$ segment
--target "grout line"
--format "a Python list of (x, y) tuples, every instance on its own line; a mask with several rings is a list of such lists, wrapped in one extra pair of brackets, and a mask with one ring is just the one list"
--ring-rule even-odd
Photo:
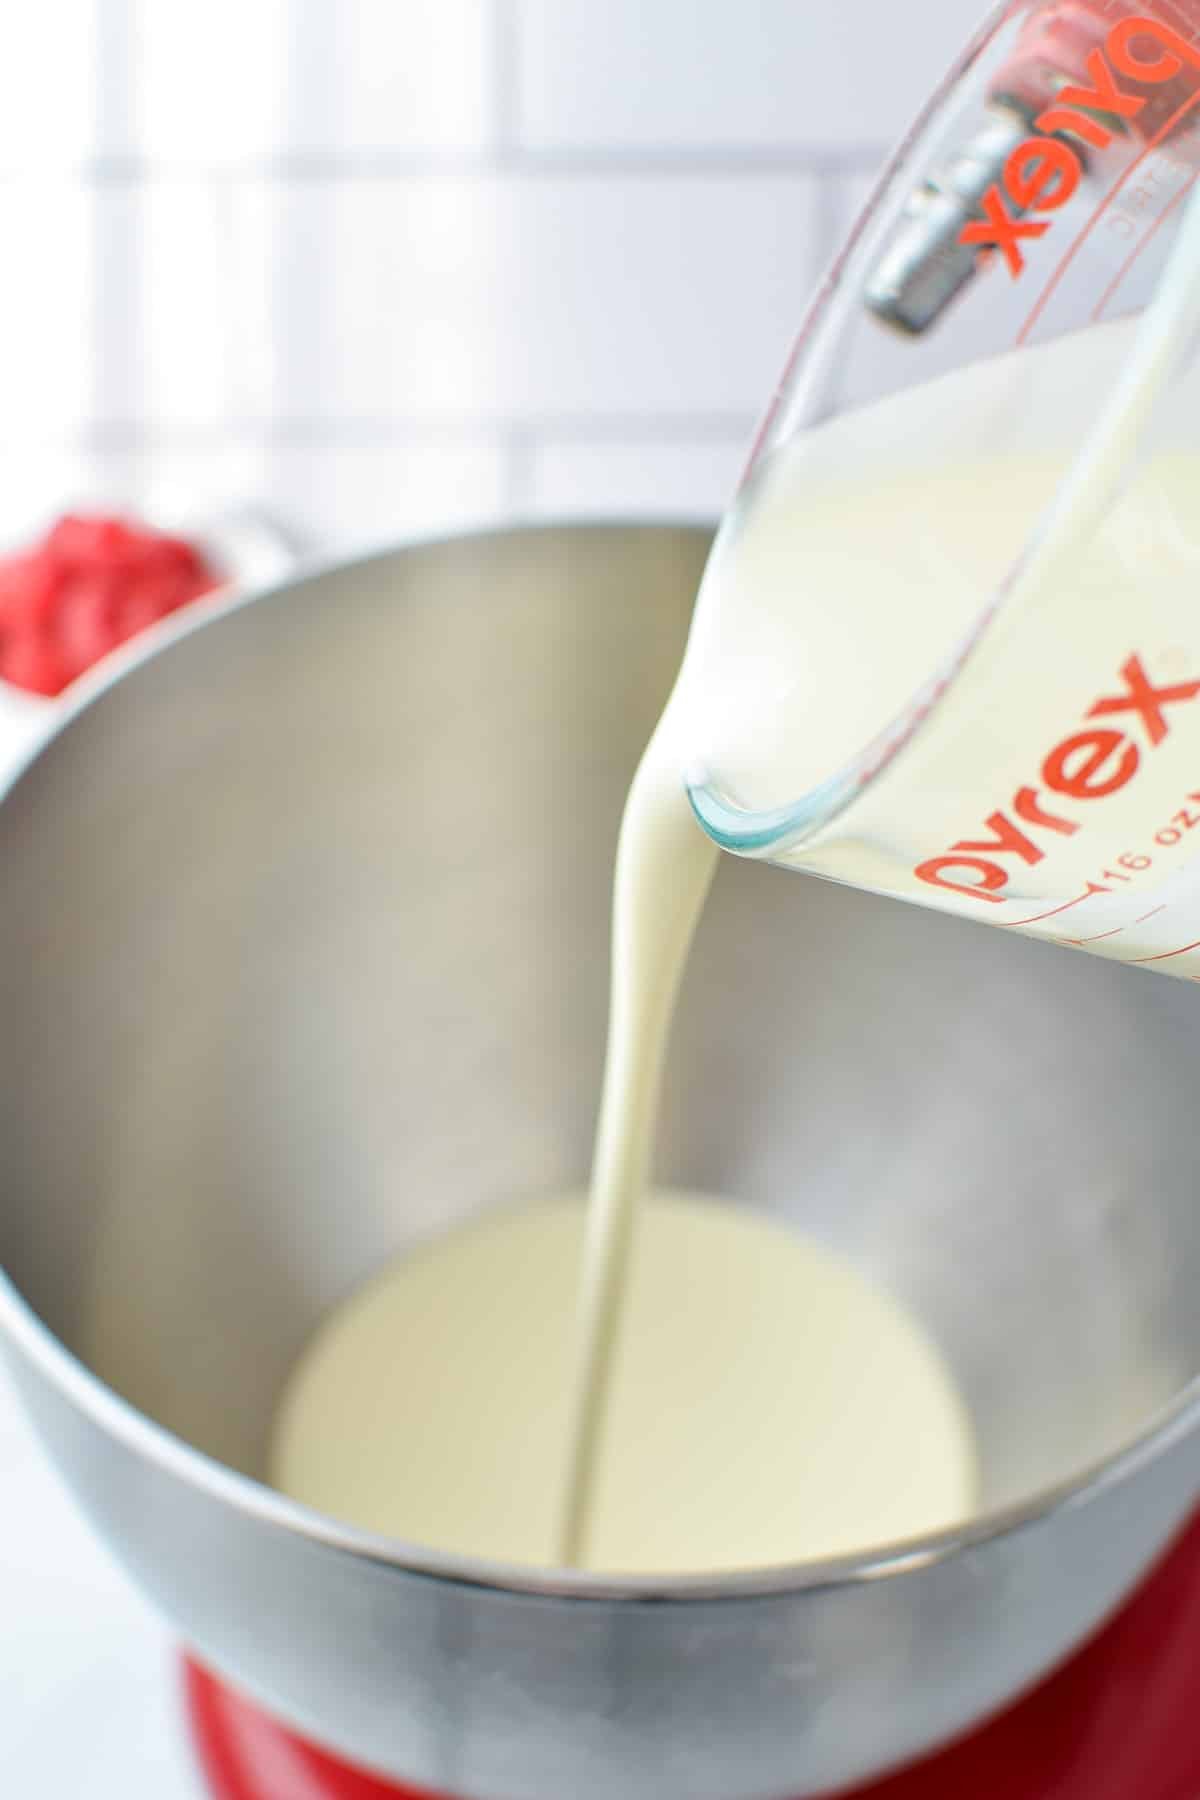
[(495, 162), (498, 172), (527, 177), (550, 175), (606, 176), (802, 176), (831, 178), (864, 173), (877, 167), (884, 153), (879, 145), (864, 145), (841, 152), (803, 144), (764, 147), (741, 145), (681, 147), (648, 145), (635, 147), (537, 148), (517, 145)]
[[(873, 173), (884, 153), (880, 145), (867, 145), (835, 152), (800, 145), (763, 149), (746, 146), (687, 149), (649, 146), (635, 149), (536, 150), (503, 141), (496, 151), (431, 151), (362, 153), (292, 153), (220, 160), (175, 161), (136, 155), (76, 159), (59, 165), (0, 163), (0, 187), (33, 181), (44, 187), (69, 183), (103, 187), (121, 187), (159, 181), (194, 182), (250, 180), (279, 183), (376, 181), (406, 179), (449, 180), (473, 177), (536, 179), (566, 176), (613, 178), (773, 176), (832, 178)], [(499, 118), (496, 129), (507, 132), (511, 123)]]
[(131, 420), (110, 420), (73, 432), (7, 438), (0, 429), (0, 455), (38, 451), (85, 454), (183, 450), (217, 453), (236, 448), (362, 449), (413, 446), (494, 446), (531, 451), (535, 440), (630, 446), (748, 442), (754, 423), (753, 414), (603, 415), (546, 413), (516, 417), (479, 415), (414, 417), (394, 419), (347, 418), (279, 420), (226, 418), (217, 425), (153, 424)]

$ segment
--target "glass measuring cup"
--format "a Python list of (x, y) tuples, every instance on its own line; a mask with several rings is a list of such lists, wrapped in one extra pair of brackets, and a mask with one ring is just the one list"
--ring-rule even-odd
[(676, 706), (688, 793), (701, 824), (724, 848), (1200, 980), (1200, 376), (1193, 359), (1200, 319), (1200, 211), (1189, 201), (1200, 167), (1200, 0), (1020, 0), (994, 12), (894, 158), (808, 317), (707, 568)]

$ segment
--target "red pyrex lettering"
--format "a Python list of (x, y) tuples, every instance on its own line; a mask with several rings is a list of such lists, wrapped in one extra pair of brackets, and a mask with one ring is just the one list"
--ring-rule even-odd
[(1102, 723), (1070, 733), (1048, 751), (1041, 764), (1041, 788), (1020, 786), (1008, 807), (990, 812), (977, 833), (954, 842), (947, 852), (916, 865), (914, 875), (930, 885), (988, 903), (1000, 903), (1014, 867), (1037, 865), (1047, 853), (1037, 834), (1074, 835), (1080, 822), (1061, 810), (1063, 801), (1098, 801), (1123, 789), (1139, 770), (1144, 752), (1159, 747), (1169, 735), (1172, 721), (1167, 709), (1194, 700), (1200, 692), (1200, 678), (1156, 687), (1147, 676), (1141, 657), (1133, 654), (1119, 671), (1125, 686), (1119, 693), (1101, 696), (1086, 713), (1087, 720), (1119, 720), (1121, 728)]
[(1013, 278), (1019, 277), (1026, 265), (1021, 240), (1040, 238), (1049, 228), (1049, 221), (1028, 215), (1058, 211), (1073, 197), (1085, 172), (1084, 160), (1063, 133), (1099, 151), (1107, 148), (1122, 129), (1142, 112), (1149, 96), (1123, 88), (1120, 78), (1151, 89), (1173, 81), (1187, 68), (1200, 71), (1200, 49), (1162, 21), (1142, 16), (1129, 16), (1115, 24), (1102, 47), (1092, 50), (1085, 63), (1088, 83), (1067, 83), (1034, 122), (1037, 129), (1008, 155), (1001, 181), (991, 183), (981, 199), (982, 216), (963, 227), (958, 241), (987, 255), (1001, 253)]

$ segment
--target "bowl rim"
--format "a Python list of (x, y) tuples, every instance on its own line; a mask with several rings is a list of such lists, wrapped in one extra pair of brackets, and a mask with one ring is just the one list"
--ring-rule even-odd
[[(261, 1525), (278, 1527), (318, 1547), (388, 1567), (397, 1573), (531, 1599), (643, 1603), (764, 1600), (859, 1585), (936, 1566), (1095, 1500), (1131, 1478), (1185, 1437), (1200, 1419), (1200, 1373), (1186, 1384), (1120, 1447), (1025, 1499), (986, 1511), (937, 1532), (851, 1554), (714, 1574), (631, 1575), (526, 1565), (441, 1551), (407, 1540), (343, 1524), (224, 1464), (152, 1419), (112, 1389), (56, 1336), (0, 1266), (0, 1348), (6, 1342), (21, 1391), (20, 1357), (64, 1400), (130, 1453)], [(666, 532), (712, 538), (713, 525), (686, 518), (633, 520), (588, 518), (483, 525), (413, 537), (354, 556), (307, 561), (278, 582), (242, 591), (221, 590), (151, 628), (95, 665), (47, 715), (47, 727), (0, 779), (0, 810), (49, 746), (128, 675), (187, 638), (254, 603), (281, 597), (296, 587), (381, 566), (412, 552), (528, 536)]]

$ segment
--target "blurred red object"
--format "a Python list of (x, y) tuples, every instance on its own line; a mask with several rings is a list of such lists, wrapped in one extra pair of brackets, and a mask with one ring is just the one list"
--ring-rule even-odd
[(96, 661), (147, 627), (220, 585), (223, 578), (191, 543), (119, 517), (70, 515), (62, 518), (32, 549), (0, 559), (0, 679), (25, 690), (47, 696), (57, 695)]

